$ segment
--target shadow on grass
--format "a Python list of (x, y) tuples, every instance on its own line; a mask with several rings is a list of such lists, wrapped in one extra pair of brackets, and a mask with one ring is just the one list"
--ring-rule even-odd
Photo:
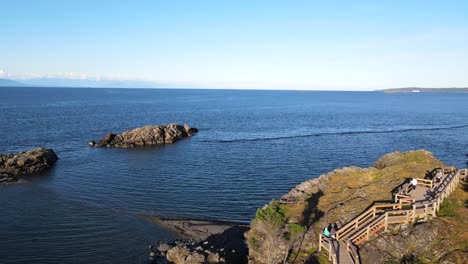
[(312, 224), (313, 224), (319, 220), (320, 218), (324, 216), (324, 212), (318, 209), (317, 207), (319, 200), (324, 194), (321, 190), (318, 192), (313, 194), (306, 200), (307, 204), (305, 209), (302, 214), (303, 218), (301, 225), (306, 227), (308, 231)]
[[(322, 217), (324, 216), (324, 212), (318, 209), (318, 203), (320, 198), (325, 194), (321, 190), (316, 193), (312, 194), (307, 200), (306, 198), (306, 206), (303, 212), (302, 213), (302, 220), (300, 224), (305, 227), (307, 231), (306, 232), (310, 230), (310, 227)], [(298, 252), (301, 249), (304, 241), (305, 236), (305, 232), (304, 232), (300, 241)], [(291, 262), (291, 263), (295, 263), (299, 254), (297, 254), (294, 258)], [(308, 260), (304, 263), (319, 263), (318, 261), (314, 262), (307, 262), (310, 260)], [(289, 256), (290, 252), (288, 252)]]

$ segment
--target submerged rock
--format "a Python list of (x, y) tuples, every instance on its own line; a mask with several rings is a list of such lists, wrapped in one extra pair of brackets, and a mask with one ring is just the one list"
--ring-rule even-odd
[(37, 148), (35, 149), (19, 153), (5, 154), (0, 155), (0, 183), (9, 183), (18, 181), (20, 176), (22, 176), (37, 173), (45, 170), (49, 168), (59, 159), (52, 149)]
[(102, 147), (129, 148), (137, 146), (164, 144), (172, 144), (179, 140), (193, 135), (198, 132), (198, 129), (186, 125), (170, 124), (166, 126), (161, 125), (155, 126), (146, 126), (123, 132), (123, 133), (119, 135), (111, 133), (109, 133), (103, 138), (97, 142), (91, 141), (88, 144), (89, 146)]

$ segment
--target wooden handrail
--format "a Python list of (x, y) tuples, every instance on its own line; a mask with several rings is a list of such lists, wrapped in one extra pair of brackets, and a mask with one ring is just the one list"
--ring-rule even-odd
[(361, 214), (353, 220), (336, 231), (336, 238), (339, 239), (360, 226), (358, 224), (366, 221), (360, 221), (365, 219), (367, 221), (371, 215), (374, 216), (375, 207), (373, 206)]
[(351, 236), (349, 239), (350, 240), (354, 242), (355, 239), (366, 233), (367, 237), (368, 238), (371, 232), (370, 232), (371, 230), (382, 222), (385, 221), (385, 216), (387, 215), (381, 215), (369, 224), (366, 227), (361, 229)]
[(338, 254), (335, 246), (332, 240), (330, 242), (331, 248), (330, 246), (331, 250), (331, 256), (333, 264), (338, 264)]
[(417, 183), (421, 185), (427, 186), (429, 188), (433, 188), (433, 182), (434, 184), (433, 180), (424, 179), (422, 178), (415, 178), (417, 179)]
[(399, 204), (406, 203), (414, 203), (415, 201), (415, 199), (408, 195), (396, 194), (395, 197), (395, 202), (398, 202)]
[(406, 194), (404, 195), (408, 194), (413, 187), (412, 184), (409, 184), (403, 192), (403, 194)]
[(405, 215), (409, 212), (411, 212), (414, 210), (410, 209), (403, 209), (405, 210), (391, 211), (386, 212), (386, 213), (388, 216), (389, 217), (396, 216)]
[(416, 200), (413, 198), (401, 198), (400, 200), (400, 204), (407, 203), (405, 204), (410, 204), (415, 203)]
[[(386, 203), (380, 204), (376, 203), (336, 231), (336, 239), (341, 239), (351, 234), (351, 237), (346, 239), (347, 249), (354, 263), (360, 264), (359, 255), (357, 249), (357, 245), (368, 240), (370, 236), (384, 227), (386, 231), (388, 224), (408, 223), (415, 222), (417, 217), (424, 217), (426, 220), (428, 215), (436, 216), (436, 212), (439, 210), (441, 202), (453, 191), (461, 178), (468, 176), (468, 169), (462, 169), (455, 171), (451, 169), (439, 184), (435, 190), (436, 194), (434, 199), (417, 202), (410, 196), (399, 193), (395, 194), (395, 203)], [(324, 247), (329, 253), (329, 259), (336, 263), (338, 262), (336, 249), (334, 243), (320, 233), (319, 247), (319, 251)], [(433, 188), (434, 182), (431, 180), (416, 178), (421, 184)], [(402, 209), (403, 203), (413, 205), (411, 209)], [(411, 188), (410, 184), (407, 189)]]
[(336, 231), (336, 237), (337, 239), (341, 239), (342, 237), (347, 235), (354, 230), (360, 227), (361, 224), (367, 222), (371, 217), (369, 216), (375, 217), (377, 212), (381, 212), (386, 211), (386, 209), (394, 210), (397, 209), (401, 209), (402, 204), (389, 203), (386, 203), (382, 204), (375, 204), (370, 208), (348, 223), (340, 228), (340, 229)]
[(360, 264), (360, 260), (357, 248), (357, 246), (355, 246), (349, 239), (346, 241), (348, 254), (349, 254), (354, 264)]
[(377, 209), (381, 209), (386, 208), (391, 209), (395, 209), (396, 207), (400, 207), (400, 205), (399, 204), (391, 203), (386, 203), (384, 204), (376, 204), (372, 206), (376, 208)]
[(320, 252), (322, 248), (326, 250), (328, 253), (328, 259), (332, 261), (334, 263), (332, 264), (337, 264), (338, 262), (338, 254), (335, 246), (333, 242), (330, 238), (326, 237), (321, 233), (319, 235), (319, 249), (318, 251)]

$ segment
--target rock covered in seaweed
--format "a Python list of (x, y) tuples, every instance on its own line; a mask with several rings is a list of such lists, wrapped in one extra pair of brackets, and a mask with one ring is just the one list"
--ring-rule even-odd
[(161, 125), (155, 126), (146, 126), (126, 131), (119, 135), (111, 133), (109, 133), (103, 138), (96, 143), (93, 141), (89, 142), (89, 146), (102, 147), (129, 148), (137, 146), (164, 144), (172, 144), (179, 140), (193, 135), (198, 132), (198, 129), (191, 127), (186, 124), (184, 125), (174, 124), (170, 124), (166, 126)]
[(0, 183), (9, 183), (18, 181), (20, 176), (37, 173), (45, 170), (49, 168), (59, 159), (52, 149), (37, 148), (35, 149), (18, 153), (6, 154), (0, 155)]

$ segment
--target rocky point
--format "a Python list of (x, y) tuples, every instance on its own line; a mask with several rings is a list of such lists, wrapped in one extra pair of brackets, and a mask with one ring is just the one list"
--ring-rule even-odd
[(198, 129), (186, 125), (170, 124), (166, 126), (161, 125), (153, 126), (146, 126), (126, 131), (118, 135), (117, 134), (109, 133), (103, 138), (96, 143), (95, 141), (90, 141), (88, 146), (97, 147), (128, 148), (139, 146), (165, 144), (171, 144), (184, 138), (189, 137), (198, 132)]
[(18, 153), (6, 154), (0, 154), (0, 183), (10, 183), (17, 182), (21, 176), (29, 175), (43, 171), (51, 167), (59, 159), (52, 149), (37, 148), (35, 149)]

